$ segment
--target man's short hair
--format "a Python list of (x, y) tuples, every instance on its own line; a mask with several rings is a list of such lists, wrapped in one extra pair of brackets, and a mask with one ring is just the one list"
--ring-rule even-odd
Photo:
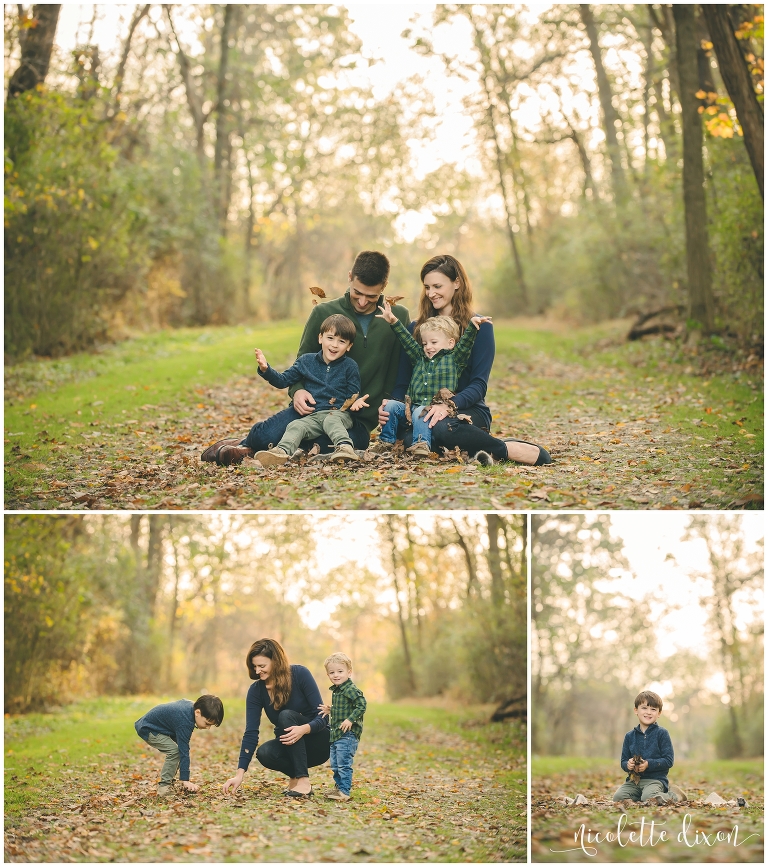
[(320, 334), (330, 333), (348, 341), (354, 343), (356, 332), (356, 326), (350, 319), (342, 314), (333, 314), (325, 319), (322, 323), (320, 329)]
[(223, 702), (218, 696), (207, 694), (199, 697), (193, 706), (193, 710), (199, 710), (203, 718), (212, 723), (217, 727), (221, 725), (224, 717), (224, 713)]
[(657, 708), (660, 712), (663, 707), (663, 701), (659, 695), (651, 691), (641, 691), (636, 697), (634, 703), (634, 707), (637, 708), (644, 703), (650, 707)]
[(435, 316), (429, 318), (423, 322), (419, 330), (420, 337), (427, 331), (436, 331), (442, 333), (447, 337), (458, 341), (460, 334), (460, 329), (458, 324), (451, 317), (445, 316)]
[(389, 259), (384, 254), (374, 251), (363, 251), (358, 254), (351, 270), (352, 277), (369, 287), (379, 286), (388, 280), (390, 269)]
[(333, 652), (324, 662), (324, 667), (327, 671), (328, 666), (333, 663), (337, 663), (344, 664), (348, 670), (352, 670), (352, 661), (347, 655), (342, 652)]

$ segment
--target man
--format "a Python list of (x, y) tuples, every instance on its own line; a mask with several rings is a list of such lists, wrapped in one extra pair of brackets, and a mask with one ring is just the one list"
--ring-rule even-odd
[[(381, 297), (388, 281), (390, 265), (386, 255), (373, 251), (365, 251), (358, 254), (348, 276), (348, 290), (342, 297), (317, 304), (308, 318), (296, 356), (317, 351), (321, 323), (332, 314), (343, 314), (355, 323), (357, 335), (349, 355), (359, 366), (362, 392), (367, 401), (367, 406), (355, 413), (355, 422), (349, 433), (356, 450), (364, 450), (368, 446), (371, 430), (378, 425), (378, 408), (384, 398), (389, 397), (396, 380), (400, 349), (399, 343), (391, 327), (376, 316)], [(255, 424), (245, 439), (231, 438), (217, 442), (202, 453), (202, 460), (225, 465), (236, 464), (260, 450), (266, 450), (280, 441), (289, 423), (314, 411), (314, 399), (301, 383), (297, 383), (288, 390), (293, 402), (290, 406), (266, 420)], [(409, 320), (408, 310), (400, 305), (393, 305), (392, 312), (407, 327)], [(326, 435), (315, 439), (322, 451), (330, 451), (333, 446)], [(312, 444), (305, 442), (303, 446), (308, 449)]]

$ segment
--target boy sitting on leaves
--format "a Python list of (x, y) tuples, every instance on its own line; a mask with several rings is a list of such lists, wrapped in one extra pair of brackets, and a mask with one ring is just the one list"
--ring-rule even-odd
[(655, 692), (641, 691), (634, 700), (634, 711), (639, 721), (638, 725), (625, 735), (620, 763), (623, 770), (628, 773), (627, 779), (613, 795), (613, 801), (630, 800), (647, 804), (664, 804), (686, 799), (682, 790), (670, 784), (666, 774), (674, 764), (674, 753), (670, 736), (667, 730), (657, 724), (663, 705), (662, 699)]
[(352, 348), (357, 329), (350, 319), (340, 313), (328, 317), (322, 322), (318, 339), (321, 348), (319, 352), (302, 354), (292, 366), (283, 373), (276, 372), (268, 363), (262, 351), (258, 347), (254, 350), (259, 369), (258, 373), (276, 388), (287, 388), (300, 381), (315, 400), (315, 411), (288, 424), (282, 437), (275, 447), (255, 453), (254, 457), (265, 467), (283, 465), (298, 449), (303, 439), (311, 439), (325, 432), (336, 447), (330, 461), (357, 461), (358, 457), (348, 433), (354, 422), (348, 411), (355, 412), (367, 406), (367, 394), (360, 398), (360, 376), (357, 363), (345, 354)]
[[(418, 340), (414, 338), (394, 315), (388, 302), (384, 300), (378, 318), (382, 318), (389, 323), (414, 366), (406, 396), (411, 402), (411, 423), (413, 427), (413, 444), (406, 450), (414, 457), (427, 457), (431, 451), (432, 432), (428, 422), (423, 420), (431, 404), (439, 393), (446, 389), (452, 394), (456, 390), (458, 379), (468, 362), (477, 333), (482, 323), (491, 321), (490, 317), (474, 316), (459, 341), (460, 327), (451, 317), (433, 316), (419, 327)], [(398, 439), (398, 429), (403, 420), (408, 421), (406, 403), (390, 399), (385, 407), (389, 417), (380, 434), (377, 443), (369, 448), (369, 452), (381, 454), (388, 452)]]

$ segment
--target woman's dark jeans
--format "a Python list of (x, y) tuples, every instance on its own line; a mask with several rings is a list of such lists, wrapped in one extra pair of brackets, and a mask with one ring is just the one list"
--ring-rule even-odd
[[(486, 451), (496, 459), (502, 461), (508, 460), (508, 453), (506, 445), (503, 440), (493, 437), (484, 427), (487, 423), (486, 416), (473, 406), (460, 412), (470, 416), (473, 422), (471, 425), (456, 418), (446, 418), (437, 423), (432, 429), (432, 450), (438, 452), (441, 447), (452, 450), (457, 446), (472, 457), (479, 451)], [(406, 448), (411, 444), (412, 431), (410, 429), (403, 442)]]
[(317, 733), (312, 733), (305, 735), (292, 745), (288, 746), (281, 743), (279, 739), (288, 727), (310, 723), (313, 718), (292, 710), (281, 710), (278, 716), (278, 724), (275, 728), (275, 739), (263, 743), (256, 751), (256, 758), (266, 768), (280, 772), (291, 778), (309, 777), (308, 768), (324, 764), (330, 758), (330, 731), (326, 728)]
[[(303, 417), (291, 405), (268, 418), (255, 424), (240, 445), (249, 447), (254, 451), (268, 450), (277, 444), (281, 439), (289, 423)], [(369, 446), (370, 438), (367, 428), (356, 418), (352, 427), (348, 432), (355, 449), (364, 450)], [(311, 442), (304, 440), (301, 447), (308, 451), (313, 441), (318, 444), (322, 452), (329, 452), (334, 450), (333, 442), (324, 434)]]

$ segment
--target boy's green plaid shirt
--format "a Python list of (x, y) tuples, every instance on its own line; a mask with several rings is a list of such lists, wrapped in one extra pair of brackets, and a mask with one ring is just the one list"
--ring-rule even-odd
[(366, 700), (362, 692), (350, 679), (339, 685), (333, 684), (329, 689), (333, 692), (330, 719), (330, 742), (332, 743), (340, 738), (345, 734), (340, 728), (341, 723), (348, 718), (353, 724), (350, 730), (359, 741), (362, 733), (362, 721), (367, 705)]
[(440, 389), (446, 388), (455, 393), (459, 377), (467, 364), (478, 331), (471, 322), (453, 350), (441, 350), (430, 359), (425, 356), (423, 348), (398, 320), (391, 326), (408, 356), (413, 363), (413, 371), (407, 391), (414, 405), (428, 405)]

